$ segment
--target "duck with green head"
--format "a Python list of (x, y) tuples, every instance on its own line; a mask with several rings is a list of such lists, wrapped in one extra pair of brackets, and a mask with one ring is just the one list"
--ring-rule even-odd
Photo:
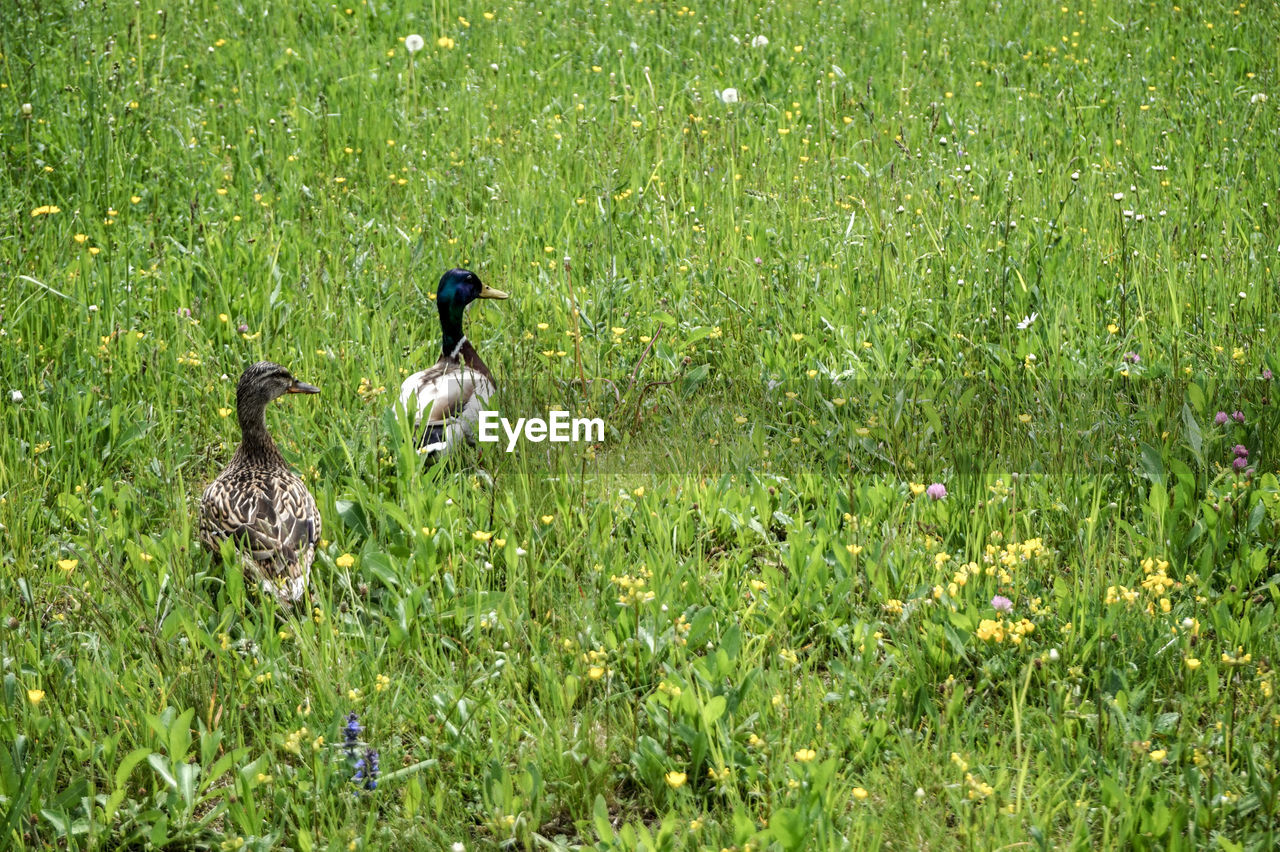
[(508, 294), (484, 284), (475, 273), (462, 269), (451, 269), (441, 276), (436, 301), (442, 333), (442, 353), (433, 366), (409, 376), (401, 386), (400, 401), (415, 418), (415, 431), (422, 434), (418, 450), (432, 460), (446, 453), (461, 441), (474, 443), (476, 423), (497, 386), (492, 374), (463, 332), (463, 319), (466, 307), (477, 299), (508, 299)]

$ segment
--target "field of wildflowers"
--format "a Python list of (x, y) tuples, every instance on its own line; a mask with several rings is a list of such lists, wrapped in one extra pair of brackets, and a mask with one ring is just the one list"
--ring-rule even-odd
[[(1275, 370), (1280, 370), (1280, 100), (1276, 92), (1280, 10), (1275, 2), (791, 2), (689, 6), (674, 2), (317, 0), (17, 0), (0, 14), (0, 849), (538, 849), (657, 850), (1278, 848), (1280, 711), (1274, 692), (1280, 645), (1280, 498)], [(325, 525), (308, 606), (285, 611), (198, 548), (194, 504), (236, 446), (235, 378), (262, 357), (321, 387), (320, 405), (276, 403), (267, 423), (317, 498)], [(603, 443), (484, 451), (424, 471), (394, 392), (439, 354), (434, 282), (449, 266), (469, 266), (513, 298), (472, 308), (467, 332), (501, 381), (504, 416), (559, 407), (607, 421)]]

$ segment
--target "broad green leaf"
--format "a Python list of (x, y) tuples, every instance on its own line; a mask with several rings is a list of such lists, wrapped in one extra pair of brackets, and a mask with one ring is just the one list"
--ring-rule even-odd
[(115, 788), (120, 789), (125, 788), (129, 776), (138, 764), (152, 753), (152, 748), (141, 747), (133, 750), (121, 761), (114, 774)]
[(711, 728), (721, 717), (724, 713), (726, 705), (726, 698), (722, 695), (718, 695), (711, 698), (701, 709), (701, 716), (703, 723), (706, 728)]
[(178, 787), (178, 783), (171, 770), (170, 762), (167, 756), (156, 753), (152, 753), (146, 756), (148, 762), (156, 773), (170, 790), (176, 791)]

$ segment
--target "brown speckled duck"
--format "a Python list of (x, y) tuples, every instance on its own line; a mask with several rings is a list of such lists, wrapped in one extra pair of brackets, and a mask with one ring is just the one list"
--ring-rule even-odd
[(291, 471), (265, 428), (265, 407), (269, 402), (287, 393), (319, 394), (319, 389), (294, 378), (283, 366), (265, 361), (253, 364), (244, 371), (237, 386), (237, 415), (243, 439), (230, 462), (204, 490), (200, 505), (199, 535), (204, 546), (218, 557), (223, 539), (231, 538), (240, 550), (242, 567), (248, 578), (259, 581), (264, 591), (274, 594), (284, 606), (301, 600), (307, 587), (315, 546), (321, 534), (321, 519), (313, 496), (298, 475)]
[(476, 423), (489, 398), (496, 391), (496, 383), (487, 366), (463, 333), (462, 325), (466, 306), (476, 299), (508, 299), (508, 294), (484, 284), (474, 273), (464, 269), (450, 269), (439, 281), (436, 301), (442, 333), (442, 352), (434, 365), (408, 377), (401, 386), (400, 400), (415, 419), (415, 429), (420, 432), (419, 452), (427, 455), (428, 463), (446, 453), (460, 441), (474, 442)]

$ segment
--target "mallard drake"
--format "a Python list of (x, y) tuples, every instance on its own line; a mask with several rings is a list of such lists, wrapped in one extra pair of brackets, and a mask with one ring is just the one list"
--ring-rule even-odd
[(299, 476), (291, 471), (267, 431), (265, 421), (265, 405), (286, 393), (317, 394), (320, 389), (297, 380), (283, 366), (263, 360), (246, 368), (239, 381), (236, 394), (237, 416), (243, 439), (230, 462), (204, 490), (200, 505), (200, 537), (204, 546), (218, 557), (223, 539), (231, 538), (240, 549), (242, 568), (250, 578), (260, 581), (263, 591), (275, 594), (281, 603), (288, 606), (302, 598), (308, 583), (315, 547), (321, 532), (321, 519), (314, 498)]
[(466, 306), (476, 299), (507, 299), (509, 294), (486, 285), (472, 272), (462, 269), (450, 269), (439, 280), (436, 302), (442, 333), (442, 353), (433, 366), (409, 376), (401, 385), (400, 402), (414, 416), (415, 434), (420, 431), (419, 452), (428, 456), (428, 462), (447, 452), (460, 441), (474, 442), (476, 421), (497, 386), (491, 373), (461, 329)]

